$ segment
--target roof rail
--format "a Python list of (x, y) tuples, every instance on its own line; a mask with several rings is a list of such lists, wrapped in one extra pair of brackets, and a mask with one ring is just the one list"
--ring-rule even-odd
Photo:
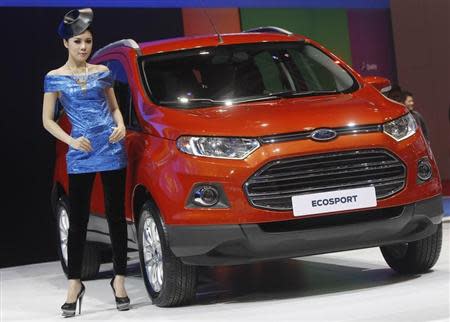
[(109, 49), (122, 46), (127, 47), (134, 49), (139, 57), (142, 54), (139, 46), (135, 40), (131, 39), (122, 39), (109, 44), (99, 49), (93, 54), (91, 58), (93, 58), (98, 55)]
[(293, 33), (289, 31), (278, 27), (272, 26), (266, 26), (262, 27), (259, 27), (253, 28), (246, 30), (242, 31), (245, 33), (258, 32), (260, 32), (279, 33), (289, 35), (293, 35)]

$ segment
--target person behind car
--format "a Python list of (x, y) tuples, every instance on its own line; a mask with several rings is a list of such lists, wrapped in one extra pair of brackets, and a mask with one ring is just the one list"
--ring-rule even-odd
[(388, 92), (387, 97), (397, 102), (401, 102), (402, 89), (401, 88), (398, 84), (393, 84), (390, 91)]
[(421, 114), (414, 108), (415, 106), (414, 99), (412, 93), (404, 90), (401, 94), (401, 103), (405, 105), (414, 117), (417, 123), (421, 128), (424, 135), (427, 140), (429, 140), (429, 134), (428, 129), (424, 120)]
[[(45, 76), (42, 119), (44, 128), (58, 139), (70, 146), (66, 155), (69, 190), (68, 196), (70, 209), (68, 243), (68, 289), (66, 301), (61, 307), (63, 316), (74, 316), (77, 304), (81, 314), (81, 304), (85, 291), (85, 287), (81, 280), (82, 255), (86, 239), (87, 225), (89, 218), (91, 190), (96, 173), (100, 173), (105, 197), (105, 207), (112, 245), (113, 254), (114, 276), (110, 283), (112, 288), (118, 310), (128, 310), (131, 305), (124, 286), (127, 261), (127, 229), (124, 214), (125, 179), (127, 162), (124, 141), (126, 131), (122, 115), (119, 109), (112, 85), (111, 71), (105, 66), (86, 63), (92, 49), (93, 37), (90, 25), (94, 14), (90, 8), (69, 11), (59, 25), (58, 32), (68, 52), (67, 62), (59, 68), (51, 71)], [(57, 100), (61, 102), (72, 126), (70, 136), (53, 119), (55, 104)]]

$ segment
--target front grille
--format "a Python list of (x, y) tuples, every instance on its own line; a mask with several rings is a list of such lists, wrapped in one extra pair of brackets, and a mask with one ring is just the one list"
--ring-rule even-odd
[(406, 179), (406, 168), (402, 161), (386, 150), (378, 149), (370, 149), (322, 154), (298, 157), (273, 161), (264, 166), (245, 182), (244, 189), (249, 201), (255, 207), (274, 210), (292, 210), (291, 196), (297, 195), (371, 186), (375, 187), (377, 199), (386, 198), (403, 189)]

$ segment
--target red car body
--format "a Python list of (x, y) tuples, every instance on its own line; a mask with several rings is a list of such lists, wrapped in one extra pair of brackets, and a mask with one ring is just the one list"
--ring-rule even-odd
[[(186, 135), (255, 138), (275, 137), (293, 133), (307, 133), (320, 128), (336, 129), (382, 125), (406, 115), (408, 111), (404, 106), (386, 98), (373, 84), (383, 85), (383, 79), (362, 77), (344, 62), (319, 44), (303, 36), (272, 33), (242, 33), (223, 35), (220, 44), (217, 35), (183, 38), (141, 43), (138, 49), (125, 46), (106, 47), (90, 61), (99, 64), (112, 60), (119, 61), (125, 69), (140, 130), (128, 129), (126, 139), (128, 162), (126, 188), (126, 218), (135, 233), (140, 210), (145, 201), (150, 199), (158, 210), (167, 230), (171, 251), (185, 264), (206, 265), (234, 264), (269, 258), (292, 257), (338, 250), (367, 247), (423, 238), (431, 234), (442, 217), (442, 211), (436, 208), (440, 202), (441, 186), (439, 174), (433, 154), (420, 129), (404, 140), (397, 141), (382, 131), (348, 132), (332, 140), (319, 142), (308, 138), (279, 141), (275, 143), (266, 142), (244, 159), (238, 160), (203, 157), (183, 153), (177, 147), (177, 138)], [(254, 243), (238, 242), (240, 250), (227, 252), (225, 245), (233, 245), (234, 241), (242, 241), (243, 236), (204, 243), (206, 238), (201, 232), (211, 227), (217, 236), (220, 227), (255, 225), (263, 229), (252, 237), (243, 227), (244, 235), (251, 239), (261, 233), (271, 235), (261, 238), (261, 245), (269, 245), (273, 235), (294, 234), (295, 228), (284, 229), (282, 225), (313, 218), (320, 220), (314, 225), (320, 230), (321, 218), (351, 215), (368, 209), (294, 217), (292, 210), (275, 210), (252, 205), (246, 192), (246, 182), (267, 165), (280, 160), (340, 152), (357, 151), (386, 151), (406, 167), (403, 187), (392, 195), (378, 200), (376, 210), (391, 209), (424, 202), (432, 203), (437, 210), (429, 217), (409, 226), (403, 221), (402, 227), (392, 218), (367, 223), (362, 230), (356, 230), (340, 237), (341, 245), (336, 246), (332, 237), (323, 235), (323, 240), (312, 232), (313, 228), (304, 228), (305, 240), (310, 239), (313, 246), (299, 245), (296, 251), (293, 241), (277, 239), (274, 249), (265, 255)], [(248, 43), (277, 42), (293, 42), (304, 41), (320, 49), (355, 78), (359, 88), (351, 93), (320, 96), (293, 97), (243, 103), (232, 106), (214, 106), (205, 108), (177, 109), (159, 105), (147, 94), (139, 64), (139, 57), (189, 49)], [(228, 207), (217, 208), (188, 206), (191, 192), (197, 183), (214, 183), (221, 187), (229, 203)], [(68, 147), (58, 142), (56, 155), (54, 201), (68, 192), (65, 156)], [(103, 197), (99, 178), (96, 178), (92, 197), (91, 212), (100, 218), (104, 214)], [(418, 180), (418, 163), (423, 157), (429, 160), (432, 177), (424, 182)], [(70, 126), (66, 118), (62, 116), (60, 123), (69, 132)], [(327, 223), (321, 233), (330, 234), (334, 228)]]

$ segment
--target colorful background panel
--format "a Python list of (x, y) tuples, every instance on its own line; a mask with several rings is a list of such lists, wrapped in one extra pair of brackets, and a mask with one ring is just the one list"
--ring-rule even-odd
[(222, 33), (236, 32), (247, 29), (260, 26), (277, 26), (313, 39), (319, 42), (352, 66), (363, 75), (371, 75), (388, 77), (392, 82), (397, 82), (397, 76), (395, 64), (394, 46), (392, 36), (390, 9), (311, 9), (289, 8), (235, 8), (217, 9), (183, 8), (182, 12), (184, 29), (184, 35), (195, 35), (213, 33), (213, 29), (207, 15), (211, 17), (218, 31)]
[(346, 11), (342, 9), (299, 9), (295, 8), (275, 9), (240, 9), (242, 30), (260, 26), (277, 26), (308, 37), (319, 42), (348, 63), (352, 65), (352, 57), (350, 49), (350, 43)]
[(363, 75), (368, 75), (383, 76), (388, 78), (393, 82), (397, 82), (397, 78), (395, 66), (394, 43), (393, 45), (392, 30), (390, 12), (388, 9), (353, 9), (347, 11), (350, 41), (353, 67)]

